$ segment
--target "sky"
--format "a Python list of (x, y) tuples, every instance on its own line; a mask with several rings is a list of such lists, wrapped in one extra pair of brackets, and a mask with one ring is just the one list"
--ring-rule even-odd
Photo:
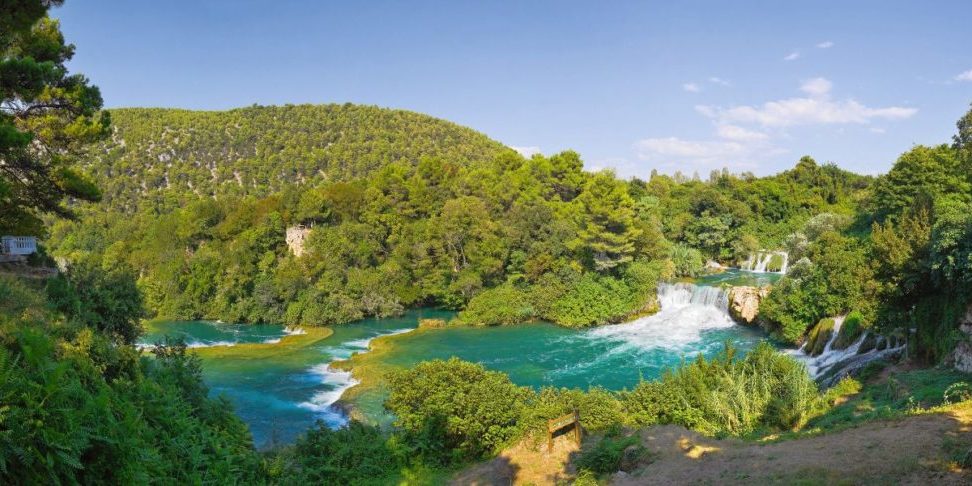
[(915, 145), (947, 143), (972, 99), (972, 1), (720, 1), (636, 2), (512, 1), (508, 2), (416, 1), (147, 1), (68, 0), (51, 14), (60, 21), (67, 40), (78, 47), (69, 69), (86, 75), (101, 88), (106, 107), (169, 107), (216, 110), (252, 105), (349, 102), (418, 111), (471, 127), (526, 154), (577, 150), (588, 169), (614, 168), (620, 175), (645, 177), (653, 170), (703, 174), (720, 168), (766, 175), (791, 168), (803, 154), (865, 174), (885, 173), (900, 154)]

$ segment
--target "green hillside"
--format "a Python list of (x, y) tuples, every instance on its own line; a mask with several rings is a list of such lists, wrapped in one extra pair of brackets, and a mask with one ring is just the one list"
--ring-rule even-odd
[(136, 108), (111, 110), (113, 132), (111, 138), (92, 149), (86, 168), (95, 178), (109, 206), (126, 208), (167, 199), (181, 201), (184, 195), (267, 195), (286, 185), (344, 180), (366, 176), (390, 162), (403, 160), (415, 164), (423, 157), (442, 158), (458, 164), (472, 164), (492, 158), (504, 148), (501, 144), (471, 129), (425, 115), (402, 110), (347, 104), (319, 105), (256, 106), (225, 111), (194, 111), (178, 109)]

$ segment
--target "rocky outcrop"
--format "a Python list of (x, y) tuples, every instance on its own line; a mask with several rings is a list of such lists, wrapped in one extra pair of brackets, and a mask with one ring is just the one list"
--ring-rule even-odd
[(729, 303), (729, 312), (732, 318), (739, 322), (747, 324), (753, 324), (757, 318), (761, 301), (769, 294), (769, 287), (738, 286), (730, 288), (728, 295)]
[(726, 267), (719, 263), (713, 260), (708, 260), (705, 265), (705, 271), (708, 273), (720, 273), (726, 271), (727, 267)]
[(968, 373), (972, 373), (972, 304), (970, 304), (964, 316), (959, 323), (959, 328), (962, 338), (956, 346), (953, 355), (954, 366), (957, 370)]
[(304, 243), (311, 230), (312, 229), (301, 225), (290, 227), (286, 229), (286, 242), (290, 250), (295, 256), (300, 257), (304, 252)]

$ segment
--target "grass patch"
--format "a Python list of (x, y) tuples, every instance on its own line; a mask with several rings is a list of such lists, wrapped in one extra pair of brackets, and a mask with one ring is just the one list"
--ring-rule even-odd
[(303, 327), (305, 333), (301, 334), (283, 336), (278, 343), (241, 343), (231, 346), (218, 346), (194, 348), (193, 352), (205, 359), (224, 358), (239, 360), (265, 359), (270, 357), (289, 354), (295, 351), (312, 345), (332, 335), (334, 331), (328, 327)]

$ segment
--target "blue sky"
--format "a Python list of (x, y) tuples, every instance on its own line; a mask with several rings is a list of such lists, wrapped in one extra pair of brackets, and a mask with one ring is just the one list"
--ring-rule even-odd
[(415, 110), (472, 127), (512, 147), (549, 154), (568, 149), (579, 151), (589, 169), (612, 167), (625, 176), (647, 176), (651, 170), (707, 173), (716, 167), (767, 175), (790, 167), (804, 154), (863, 173), (884, 173), (900, 153), (915, 145), (950, 141), (955, 122), (972, 103), (972, 1), (658, 2), (504, 2), (144, 1), (70, 0), (52, 12), (78, 51), (70, 67), (89, 76), (102, 89), (107, 107), (146, 106), (221, 109), (257, 104), (352, 102)]

